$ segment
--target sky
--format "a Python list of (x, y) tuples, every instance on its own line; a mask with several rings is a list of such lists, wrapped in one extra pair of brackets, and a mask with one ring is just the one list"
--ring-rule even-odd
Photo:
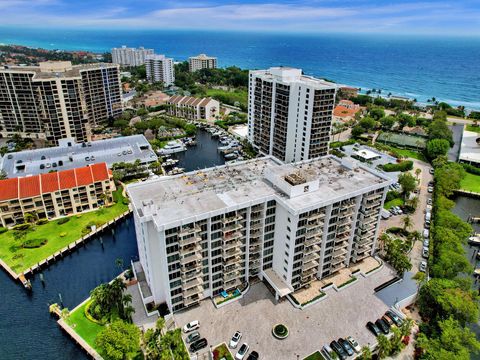
[(480, 36), (480, 0), (399, 0), (395, 1), (383, 0), (314, 0), (290, 1), (246, 0), (241, 1), (227, 0), (174, 1), (167, 0), (0, 0), (0, 23), (5, 26), (92, 28), (173, 29), (232, 30), (299, 32), (385, 33), (443, 35), (463, 35)]

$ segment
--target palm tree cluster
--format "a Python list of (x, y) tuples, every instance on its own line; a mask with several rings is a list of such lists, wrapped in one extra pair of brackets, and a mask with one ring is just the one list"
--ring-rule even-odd
[(116, 318), (120, 318), (127, 321), (131, 322), (131, 316), (135, 311), (133, 307), (131, 306), (132, 298), (130, 294), (124, 294), (126, 286), (121, 278), (117, 278), (110, 283), (101, 284), (91, 291), (92, 304), (89, 309), (90, 314), (97, 320), (104, 320), (111, 321)]
[(161, 316), (157, 321), (155, 329), (148, 329), (143, 336), (143, 344), (145, 359), (149, 360), (170, 359), (188, 360), (190, 358), (186, 350), (181, 337), (181, 330), (178, 329), (164, 333), (165, 321)]

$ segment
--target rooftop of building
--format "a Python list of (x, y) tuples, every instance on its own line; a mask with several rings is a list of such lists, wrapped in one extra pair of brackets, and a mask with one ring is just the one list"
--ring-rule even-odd
[(48, 79), (67, 78), (73, 78), (77, 77), (80, 78), (82, 71), (99, 69), (104, 68), (119, 68), (119, 65), (108, 63), (97, 63), (74, 65), (69, 61), (48, 61), (44, 62), (40, 62), (38, 66), (0, 66), (0, 72), (7, 72), (16, 73), (21, 72), (30, 73), (34, 73), (34, 79), (44, 80)]
[[(129, 185), (128, 190), (132, 203), (140, 216), (152, 215), (158, 226), (176, 226), (182, 222), (187, 223), (193, 221), (196, 217), (208, 215), (213, 216), (224, 212), (227, 208), (231, 209), (243, 207), (275, 198), (283, 203), (294, 212), (298, 212), (309, 207), (321, 206), (371, 190), (386, 186), (392, 182), (385, 176), (354, 161), (345, 161), (332, 156), (325, 157), (291, 164), (283, 164), (272, 157), (267, 157), (196, 171), (173, 177), (164, 177), (146, 182)], [(292, 178), (298, 183), (292, 183)]]
[(108, 180), (110, 176), (106, 163), (97, 163), (89, 166), (32, 176), (28, 177), (0, 180), (0, 201), (4, 201), (18, 199), (35, 197), (45, 193), (51, 193), (56, 191), (69, 189), (92, 184), (96, 182)]
[(302, 70), (297, 68), (283, 66), (279, 67), (272, 67), (266, 70), (254, 70), (250, 72), (251, 74), (260, 75), (265, 79), (275, 80), (280, 82), (287, 83), (298, 83), (313, 87), (319, 89), (329, 89), (336, 88), (339, 86), (332, 82), (306, 75), (302, 74)]
[(462, 140), (460, 151), (459, 160), (462, 161), (478, 163), (480, 164), (480, 139), (478, 143), (477, 141), (480, 137), (479, 133), (474, 132), (470, 131), (464, 130)]
[(146, 55), (145, 59), (148, 60), (173, 60), (172, 58), (168, 58), (163, 54), (148, 54), (150, 55)]
[(200, 54), (195, 56), (189, 57), (192, 59), (198, 59), (203, 60), (216, 59), (216, 57), (210, 56), (206, 56), (208, 55), (201, 53), (203, 54)]
[(122, 162), (127, 162), (131, 163), (138, 159), (143, 163), (155, 161), (158, 159), (146, 138), (142, 135), (133, 135), (131, 136), (114, 138), (83, 143), (76, 143), (71, 139), (62, 139), (59, 146), (33, 150), (29, 150), (13, 153), (7, 153), (0, 161), (0, 168), (4, 170), (8, 177), (14, 177), (34, 175), (43, 173), (47, 173), (52, 170), (66, 170), (89, 165), (95, 162), (105, 162), (109, 168), (115, 163)]
[(199, 98), (188, 96), (179, 95), (175, 95), (166, 100), (171, 104), (185, 105), (194, 106), (204, 106), (208, 104), (209, 102), (213, 100), (213, 99), (209, 97), (205, 98)]

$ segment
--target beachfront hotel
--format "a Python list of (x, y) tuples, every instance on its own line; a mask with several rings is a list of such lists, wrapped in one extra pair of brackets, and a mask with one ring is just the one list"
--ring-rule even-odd
[(105, 163), (98, 163), (89, 166), (27, 177), (0, 180), (0, 226), (9, 227), (25, 222), (25, 216), (28, 212), (40, 219), (47, 219), (51, 220), (59, 217), (77, 214), (96, 209), (103, 205), (111, 204), (113, 200), (112, 193), (115, 189), (113, 178)]
[(45, 139), (57, 145), (59, 139), (72, 138), (79, 142), (89, 140), (91, 128), (106, 123), (108, 119), (122, 114), (121, 87), (118, 65), (99, 63), (95, 64), (73, 65), (68, 61), (51, 61), (39, 63), (39, 66), (6, 66), (0, 67), (0, 134), (5, 137), (9, 137), (15, 134), (19, 134), (23, 137)]
[(168, 108), (167, 109), (168, 114), (179, 117), (191, 120), (207, 121), (208, 122), (213, 123), (219, 113), (220, 107), (219, 101), (211, 98), (198, 98), (180, 95), (175, 95), (170, 98), (167, 101)]
[(130, 185), (127, 189), (133, 209), (139, 260), (134, 266), (142, 291), (144, 303), (166, 303), (173, 312), (199, 303), (202, 299), (215, 296), (225, 291), (244, 288), (245, 284), (256, 278), (262, 279), (278, 299), (304, 287), (316, 279), (322, 279), (375, 253), (380, 213), (391, 180), (355, 161), (328, 156), (294, 163), (285, 164), (270, 156), (256, 159)]
[(303, 75), (301, 69), (285, 67), (273, 67), (267, 70), (260, 70), (250, 71), (249, 75), (248, 124), (249, 128), (248, 137), (253, 146), (263, 155), (272, 155), (284, 162), (294, 162), (319, 157), (327, 154), (328, 150), (336, 90), (336, 84), (312, 77)]
[(174, 66), (174, 62), (172, 58), (168, 58), (163, 55), (148, 55), (145, 59), (147, 80), (151, 83), (159, 82), (164, 84), (164, 86), (168, 86), (173, 85), (175, 81)]
[(217, 68), (217, 58), (215, 57), (208, 56), (205, 54), (200, 54), (196, 56), (194, 56), (189, 58), (189, 70), (190, 72), (194, 72), (203, 69), (213, 69)]
[(124, 66), (130, 66), (134, 67), (139, 66), (144, 64), (146, 56), (155, 54), (153, 49), (145, 49), (144, 47), (134, 48), (130, 48), (124, 45), (120, 48), (114, 48), (111, 50), (112, 60), (113, 64), (118, 64)]

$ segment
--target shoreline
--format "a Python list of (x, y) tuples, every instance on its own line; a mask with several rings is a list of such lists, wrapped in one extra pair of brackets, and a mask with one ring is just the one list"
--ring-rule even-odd
[[(426, 95), (421, 93), (418, 93), (420, 89), (409, 89), (405, 91), (385, 88), (373, 85), (367, 86), (358, 86), (358, 80), (352, 79), (352, 81), (342, 81), (341, 79), (333, 78), (337, 83), (348, 84), (351, 86), (362, 88), (362, 94), (365, 90), (380, 89), (385, 94), (391, 93), (393, 96), (406, 97), (412, 100), (416, 98), (418, 104), (425, 105), (430, 105), (426, 100), (435, 97), (440, 102), (445, 102), (449, 104), (453, 107), (464, 106), (466, 110), (473, 111), (480, 111), (480, 102), (478, 99), (464, 100), (451, 99), (444, 96), (433, 94)], [(107, 47), (95, 45), (82, 47), (74, 45), (70, 45), (63, 43), (49, 42), (40, 40), (27, 42), (35, 45), (22, 45), (21, 41), (7, 39), (6, 41), (2, 41), (0, 44), (11, 46), (16, 45), (39, 49), (43, 49), (52, 51), (57, 50), (68, 52), (78, 52), (83, 51), (90, 52), (94, 54), (98, 54), (109, 53), (111, 49)], [(253, 69), (257, 67), (247, 64), (251, 61), (239, 61), (225, 60), (225, 56), (222, 64), (221, 61), (221, 68), (232, 66), (237, 66), (246, 69)], [(309, 69), (301, 64), (295, 64), (295, 66), (302, 68), (309, 74), (320, 78), (329, 77), (319, 69), (313, 71)], [(184, 61), (189, 59), (185, 56), (178, 56), (167, 50), (166, 52), (171, 54), (178, 61)], [(399, 83), (403, 89), (410, 80), (406, 79), (404, 83)], [(135, 46), (135, 44), (126, 44), (130, 46)], [(73, 32), (81, 30), (72, 29)], [(182, 50), (176, 49), (177, 53)], [(116, 46), (121, 46), (119, 42)], [(294, 56), (291, 61), (295, 61)], [(378, 82), (373, 79), (373, 83)], [(221, 54), (217, 55), (221, 58)]]

